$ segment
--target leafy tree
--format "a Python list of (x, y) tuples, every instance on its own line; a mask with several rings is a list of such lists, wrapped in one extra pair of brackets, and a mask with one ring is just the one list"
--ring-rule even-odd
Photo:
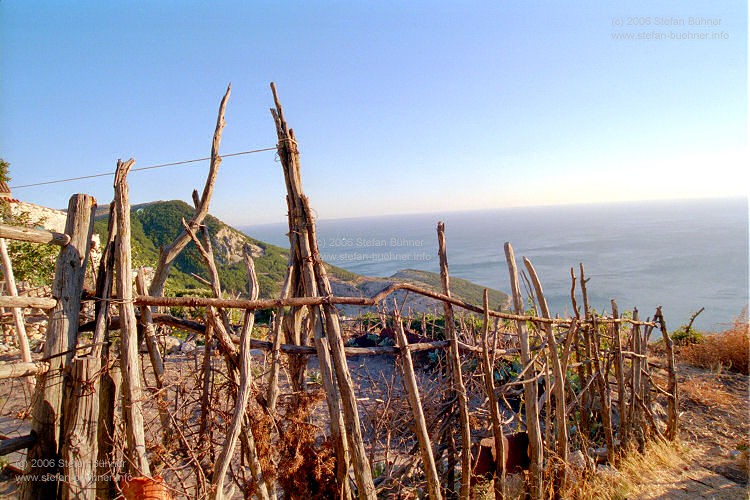
[[(26, 281), (38, 286), (50, 284), (54, 276), (55, 261), (58, 251), (55, 247), (48, 245), (17, 241), (8, 241), (8, 251), (12, 264), (14, 276), (17, 281)], [(6, 224), (33, 228), (43, 226), (45, 219), (32, 220), (27, 212), (13, 213), (7, 200), (3, 198), (0, 201), (0, 222)], [(10, 181), (9, 170), (10, 164), (0, 157), (0, 181), (6, 182)]]

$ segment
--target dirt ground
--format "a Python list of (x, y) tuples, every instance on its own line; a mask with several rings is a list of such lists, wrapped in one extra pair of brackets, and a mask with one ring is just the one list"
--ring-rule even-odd
[(688, 458), (682, 470), (676, 471), (676, 477), (662, 483), (647, 485), (639, 498), (650, 499), (690, 499), (694, 498), (733, 499), (750, 498), (748, 487), (748, 448), (750, 437), (750, 408), (748, 376), (731, 372), (700, 369), (680, 363), (678, 367), (680, 396), (680, 435)]
[[(750, 498), (748, 491), (748, 447), (750, 436), (750, 402), (748, 398), (748, 377), (731, 372), (704, 370), (679, 363), (681, 439), (685, 450), (683, 464), (669, 474), (642, 486), (633, 498), (656, 499), (691, 499), (695, 498), (734, 499)], [(355, 357), (349, 360), (354, 377), (360, 381), (359, 402), (365, 410), (365, 415), (377, 413), (387, 401), (376, 387), (386, 382), (393, 370), (393, 361), (379, 357)], [(21, 383), (17, 380), (1, 380), (0, 385), (0, 435), (11, 437), (28, 433), (29, 421), (24, 415), (30, 400), (23, 392)], [(24, 456), (21, 452), (4, 457), (4, 464), (11, 464), (0, 475), (0, 498), (17, 498), (18, 485), (12, 466), (23, 468)], [(369, 427), (368, 431), (377, 433), (382, 420), (369, 420), (365, 417), (363, 424)], [(17, 353), (7, 352), (0, 355), (0, 362), (12, 362), (18, 359)], [(408, 422), (392, 422), (399, 427), (408, 426)], [(397, 412), (390, 417), (403, 416), (403, 412)], [(310, 368), (314, 376), (315, 364), (311, 363)], [(422, 380), (428, 387), (430, 380)]]

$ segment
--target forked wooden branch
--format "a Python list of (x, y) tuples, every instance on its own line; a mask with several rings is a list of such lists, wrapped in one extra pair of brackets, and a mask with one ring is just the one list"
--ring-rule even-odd
[[(208, 213), (210, 201), (221, 161), (219, 150), (222, 132), (225, 125), (224, 117), (227, 102), (231, 92), (231, 85), (230, 83), (220, 104), (215, 131), (213, 136), (209, 172), (203, 190), (199, 205), (190, 221), (189, 226), (194, 228), (200, 225)], [(161, 296), (172, 264), (180, 253), (190, 241), (190, 235), (183, 230), (171, 244), (161, 249), (157, 266), (149, 290), (149, 295), (156, 296)]]

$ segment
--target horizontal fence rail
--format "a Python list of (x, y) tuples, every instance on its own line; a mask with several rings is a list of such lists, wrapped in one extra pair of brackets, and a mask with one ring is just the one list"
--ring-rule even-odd
[(10, 226), (4, 224), (0, 224), (0, 238), (4, 238), (21, 241), (44, 244), (49, 244), (61, 246), (65, 246), (69, 244), (70, 240), (70, 236), (64, 233), (60, 233), (44, 230), (29, 228)]
[(57, 305), (57, 300), (53, 298), (41, 297), (6, 296), (0, 296), (0, 307), (7, 307), (12, 308), (16, 307), (25, 308), (36, 308), (45, 310), (52, 309)]
[[(407, 283), (394, 283), (374, 296), (368, 297), (326, 296), (322, 297), (300, 297), (281, 299), (246, 300), (242, 299), (222, 299), (206, 297), (154, 297), (146, 295), (137, 295), (132, 301), (137, 305), (177, 307), (204, 307), (231, 308), (249, 310), (274, 309), (281, 307), (292, 307), (326, 305), (336, 305), (375, 306), (382, 302), (390, 295), (399, 290), (405, 290), (457, 306), (472, 312), (483, 314), (485, 309), (455, 298)], [(488, 315), (497, 318), (514, 321), (528, 321), (536, 323), (569, 326), (574, 320), (581, 324), (587, 324), (592, 321), (584, 319), (576, 320), (572, 319), (548, 318), (529, 315), (522, 315), (490, 310)], [(599, 324), (628, 324), (654, 327), (658, 323), (638, 321), (626, 318), (619, 318), (597, 317), (594, 321)]]
[(7, 363), (0, 365), (0, 379), (17, 378), (44, 373), (49, 369), (49, 363), (38, 361), (40, 362), (21, 362)]

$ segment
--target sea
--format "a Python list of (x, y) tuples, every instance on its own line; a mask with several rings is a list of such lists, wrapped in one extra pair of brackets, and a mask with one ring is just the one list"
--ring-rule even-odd
[[(571, 316), (571, 267), (578, 275), (580, 263), (584, 265), (590, 305), (600, 312), (611, 311), (610, 300), (615, 299), (621, 312), (637, 308), (642, 319), (653, 315), (657, 306), (661, 306), (669, 330), (688, 322), (692, 313), (704, 308), (693, 327), (706, 332), (722, 331), (748, 310), (748, 198), (731, 198), (529, 207), (457, 212), (381, 216), (317, 221), (320, 252), (326, 262), (353, 272), (371, 277), (389, 277), (403, 268), (439, 272), (436, 228), (438, 221), (444, 221), (450, 275), (503, 291), (509, 292), (509, 280), (503, 245), (510, 241), (520, 269), (524, 269), (521, 258), (526, 257), (532, 262), (541, 281), (552, 315)], [(287, 223), (244, 226), (243, 231), (251, 237), (283, 247), (289, 247)], [(581, 305), (580, 289), (576, 289), (577, 301)]]

